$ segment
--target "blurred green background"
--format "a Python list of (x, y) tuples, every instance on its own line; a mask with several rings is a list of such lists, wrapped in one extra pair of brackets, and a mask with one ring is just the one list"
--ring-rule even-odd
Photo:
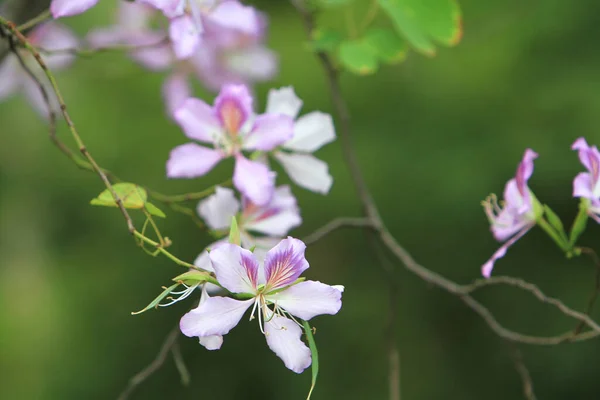
[[(594, 143), (600, 143), (600, 51), (598, 47), (600, 3), (590, 0), (575, 1), (461, 0), (465, 31), (461, 44), (430, 59), (411, 53), (403, 65), (383, 68), (375, 77), (343, 76), (343, 88), (353, 115), (355, 145), (368, 183), (390, 230), (421, 264), (463, 284), (479, 277), (480, 266), (497, 248), (479, 203), (490, 192), (501, 193), (527, 146), (540, 153), (530, 186), (540, 200), (549, 204), (569, 225), (577, 210), (577, 201), (571, 198), (571, 180), (582, 168), (570, 146), (579, 135)], [(154, 358), (165, 336), (192, 304), (192, 300), (135, 317), (129, 313), (146, 305), (180, 269), (165, 258), (147, 256), (133, 243), (117, 210), (91, 207), (88, 202), (103, 189), (95, 175), (77, 169), (47, 140), (46, 127), (21, 97), (0, 104), (0, 399), (115, 399), (131, 377)], [(78, 60), (73, 68), (58, 77), (74, 119), (90, 151), (102, 165), (124, 178), (169, 193), (196, 191), (223, 180), (231, 173), (231, 164), (225, 162), (214, 174), (193, 181), (167, 181), (164, 169), (170, 149), (186, 141), (179, 128), (165, 117), (160, 96), (161, 75), (145, 72), (122, 55), (106, 54)], [(398, 331), (403, 399), (522, 399), (521, 383), (505, 344), (490, 332), (482, 320), (455, 298), (422, 282), (399, 265)], [(308, 278), (347, 286), (341, 313), (315, 319), (322, 371), (313, 399), (385, 399), (387, 395), (385, 332), (387, 313), (386, 280), (358, 230), (335, 233), (308, 249)], [(190, 387), (183, 387), (171, 359), (133, 394), (131, 399), (304, 399), (310, 383), (310, 371), (296, 376), (268, 349), (255, 324), (245, 322), (228, 335), (220, 352), (208, 352), (189, 337), (179, 341), (193, 379)], [(499, 262), (494, 273), (524, 277), (575, 308), (583, 310), (593, 286), (594, 266), (586, 259), (567, 260), (541, 231), (534, 229)], [(271, 18), (269, 43), (281, 56), (281, 72), (275, 81), (256, 88), (263, 105), (268, 88), (292, 84), (305, 103), (304, 110), (332, 111), (320, 66), (304, 46), (305, 36), (298, 16), (286, 1), (256, 2)], [(597, 399), (600, 343), (590, 341), (551, 347), (521, 347), (539, 399)], [(555, 335), (573, 328), (575, 323), (527, 294), (507, 287), (488, 288), (477, 295), (506, 326), (528, 334)], [(328, 161), (335, 180), (332, 192), (325, 197), (294, 187), (305, 223), (292, 234), (300, 238), (334, 217), (358, 215), (359, 206), (337, 142), (325, 147), (318, 156)], [(173, 240), (172, 252), (191, 262), (211, 239), (185, 217), (171, 212), (160, 228)], [(115, 1), (105, 0), (89, 13), (64, 21), (82, 35), (92, 26), (109, 24)], [(600, 230), (592, 222), (581, 243), (599, 249)], [(337, 25), (341, 16), (331, 11), (323, 21)], [(63, 125), (59, 134), (69, 142), (68, 133)]]

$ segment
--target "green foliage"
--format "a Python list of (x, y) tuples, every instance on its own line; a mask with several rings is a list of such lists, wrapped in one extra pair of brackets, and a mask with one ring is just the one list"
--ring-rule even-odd
[(312, 40), (309, 45), (312, 50), (315, 51), (331, 52), (335, 51), (343, 40), (343, 35), (337, 31), (326, 29), (318, 29), (313, 32), (312, 36)]
[(384, 29), (377, 28), (369, 30), (365, 35), (364, 39), (365, 43), (369, 46), (380, 61), (385, 63), (392, 64), (400, 63), (405, 60), (407, 51), (408, 50), (405, 42), (397, 36), (394, 32)]
[(146, 211), (152, 215), (162, 218), (166, 218), (166, 216), (162, 210), (161, 210), (153, 204), (146, 201), (145, 206)]
[(176, 284), (170, 286), (164, 289), (159, 296), (158, 296), (149, 304), (143, 309), (139, 311), (130, 313), (133, 315), (137, 315), (149, 310), (158, 306), (159, 303), (171, 293), (176, 287), (180, 285), (180, 283), (176, 283)]
[(543, 206), (546, 217), (551, 226), (558, 232), (565, 241), (567, 240), (566, 234), (564, 230), (564, 226), (562, 222), (558, 216), (548, 205)]
[[(146, 190), (139, 186), (131, 183), (118, 183), (113, 186), (114, 191), (121, 200), (125, 208), (136, 209), (142, 209), (146, 203), (147, 197)], [(91, 200), (90, 204), (100, 206), (117, 207), (116, 202), (110, 190), (106, 189), (97, 197)]]
[(184, 273), (172, 279), (174, 281), (180, 283), (184, 283), (190, 286), (198, 283), (207, 282), (215, 284), (220, 286), (217, 280), (208, 273), (196, 270), (191, 270)]
[(339, 48), (338, 55), (341, 64), (348, 70), (356, 74), (363, 75), (373, 74), (378, 68), (378, 63), (376, 54), (371, 46), (365, 40), (349, 40), (342, 42)]
[(307, 321), (301, 321), (304, 329), (311, 353), (312, 363), (312, 372), (311, 387), (306, 400), (309, 400), (316, 385), (316, 381), (318, 376), (319, 369), (319, 365), (318, 352), (312, 329)]
[(460, 8), (455, 0), (378, 0), (379, 5), (393, 22), (396, 29), (415, 49), (424, 54), (431, 56), (435, 55), (436, 49), (434, 42), (449, 46), (455, 45), (460, 41), (462, 34), (462, 25)]

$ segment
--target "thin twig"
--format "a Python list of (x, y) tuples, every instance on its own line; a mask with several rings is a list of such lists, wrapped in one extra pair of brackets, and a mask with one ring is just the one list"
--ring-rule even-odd
[(303, 240), (307, 246), (320, 240), (331, 233), (339, 229), (349, 227), (355, 227), (362, 228), (371, 226), (370, 220), (366, 218), (340, 217), (341, 218), (336, 218), (330, 221), (326, 224), (305, 237)]
[(525, 364), (520, 350), (512, 343), (508, 343), (510, 350), (511, 360), (512, 358), (515, 368), (521, 379), (523, 387), (523, 395), (526, 400), (537, 400), (536, 396), (534, 392), (533, 382), (529, 371)]
[(45, 10), (33, 18), (26, 22), (18, 26), (17, 29), (18, 30), (22, 32), (34, 27), (43, 22), (51, 18), (52, 18), (52, 16), (50, 12), (50, 10)]
[(125, 390), (119, 395), (118, 400), (124, 400), (128, 399), (135, 389), (157, 371), (161, 368), (166, 360), (168, 355), (176, 344), (179, 333), (179, 327), (177, 324), (169, 333), (166, 337), (155, 359), (143, 369), (131, 378)]
[(176, 341), (171, 350), (175, 364), (180, 375), (181, 382), (183, 386), (189, 386), (191, 379), (189, 371), (182, 356), (180, 348), (179, 343)]
[[(579, 247), (581, 253), (588, 255), (592, 260), (594, 264), (595, 268), (595, 277), (594, 288), (588, 302), (586, 310), (586, 314), (590, 315), (600, 293), (600, 259), (594, 249), (586, 247)], [(577, 326), (574, 331), (575, 335), (576, 334), (580, 333), (584, 325), (582, 320)]]

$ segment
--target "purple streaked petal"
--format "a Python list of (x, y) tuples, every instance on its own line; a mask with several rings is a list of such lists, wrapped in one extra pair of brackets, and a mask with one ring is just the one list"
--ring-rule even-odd
[(225, 335), (238, 324), (240, 320), (248, 308), (254, 303), (254, 299), (241, 301), (226, 297), (211, 297), (206, 299), (203, 303), (183, 316), (180, 321), (180, 328), (183, 334), (189, 337), (197, 336), (202, 337), (217, 335)]
[(283, 211), (261, 220), (247, 223), (244, 227), (248, 230), (265, 234), (271, 236), (284, 236), (292, 229), (302, 224), (302, 220), (298, 212), (292, 211)]
[(285, 317), (278, 315), (274, 315), (269, 322), (265, 322), (265, 335), (268, 346), (284, 363), (287, 368), (297, 373), (303, 372), (311, 363), (311, 354), (310, 350), (301, 339), (302, 333), (302, 329), (293, 321)]
[(269, 151), (291, 139), (294, 134), (294, 123), (291, 117), (279, 114), (264, 114), (256, 117), (251, 131), (244, 139), (243, 148), (249, 150)]
[(234, 185), (243, 195), (247, 197), (255, 204), (259, 206), (263, 206), (269, 203), (272, 197), (274, 191), (275, 179), (276, 174), (263, 164), (259, 162), (248, 160), (241, 155), (237, 155), (234, 171), (233, 180)]
[(306, 246), (301, 240), (289, 237), (280, 242), (277, 246), (267, 252), (264, 265), (266, 284), (269, 291), (284, 287), (295, 282), (302, 272), (309, 268), (309, 264), (305, 257), (305, 252)]
[(170, 178), (194, 178), (202, 176), (212, 169), (223, 157), (220, 152), (200, 146), (194, 143), (190, 143), (178, 146), (171, 151), (169, 159), (167, 162), (167, 176)]
[(98, 0), (52, 0), (50, 5), (50, 9), (52, 16), (56, 19), (58, 18), (76, 15), (84, 12), (91, 8), (97, 4)]
[(254, 293), (257, 286), (257, 281), (259, 264), (254, 255), (250, 251), (233, 244), (226, 243), (213, 249), (208, 253), (217, 279), (222, 286), (233, 293)]
[(336, 137), (332, 117), (328, 114), (316, 111), (305, 115), (299, 118), (296, 122), (294, 128), (294, 134), (292, 139), (284, 144), (283, 147), (290, 150), (312, 153), (326, 144), (334, 141)]
[(516, 179), (510, 179), (505, 186), (504, 193), (505, 208), (519, 209), (523, 208), (524, 205), (528, 204), (529, 196), (525, 199), (518, 188), (518, 185)]
[(527, 182), (531, 176), (533, 172), (534, 166), (534, 160), (538, 157), (537, 153), (530, 149), (526, 149), (523, 158), (518, 167), (515, 178), (517, 183), (517, 187), (521, 193), (522, 197), (528, 197)]
[(290, 178), (293, 182), (302, 187), (317, 193), (326, 194), (328, 193), (333, 183), (333, 179), (328, 170), (328, 165), (324, 161), (320, 160), (309, 154), (298, 154), (277, 152), (272, 155), (279, 161)]
[(577, 175), (573, 182), (573, 197), (581, 197), (590, 199), (594, 199), (593, 188), (593, 184), (591, 174), (583, 172)]
[(295, 119), (297, 116), (303, 104), (302, 100), (297, 96), (292, 86), (284, 87), (278, 89), (269, 90), (266, 111), (267, 114), (283, 114)]
[(212, 143), (220, 138), (222, 134), (222, 126), (211, 107), (199, 99), (193, 98), (189, 98), (182, 103), (178, 110), (174, 114), (175, 119), (184, 131), (187, 137), (201, 142)]
[(232, 217), (240, 211), (240, 202), (236, 199), (233, 189), (216, 187), (214, 194), (199, 202), (197, 209), (198, 213), (205, 221), (208, 227), (214, 230), (227, 229), (229, 228), (232, 220)]
[(578, 150), (578, 154), (580, 161), (588, 170), (592, 169), (589, 158), (586, 153), (591, 149), (584, 137), (579, 137), (573, 144), (571, 148), (573, 150)]
[(333, 315), (339, 311), (342, 305), (341, 299), (342, 291), (332, 286), (316, 281), (305, 281), (292, 286), (276, 294), (267, 295), (267, 299), (273, 302), (291, 314), (304, 320), (308, 320), (318, 315), (326, 314)]
[(174, 118), (175, 113), (191, 95), (191, 89), (186, 75), (175, 73), (168, 77), (163, 84), (162, 93), (168, 113), (168, 115)]
[(169, 27), (169, 34), (173, 47), (173, 51), (178, 59), (185, 59), (191, 57), (200, 44), (201, 38), (202, 27), (198, 25), (196, 21), (190, 16), (184, 13), (184, 15), (171, 19)]
[(220, 120), (222, 124), (227, 130), (229, 134), (236, 135), (244, 124), (252, 114), (252, 105), (253, 99), (246, 85), (240, 85), (228, 84), (223, 86), (218, 96), (215, 100), (214, 109), (216, 115)]
[(529, 231), (533, 226), (533, 224), (529, 224), (531, 225), (526, 226), (509, 240), (503, 244), (481, 268), (482, 275), (486, 278), (490, 277), (495, 263), (498, 259), (503, 257), (506, 253), (508, 249), (512, 245)]

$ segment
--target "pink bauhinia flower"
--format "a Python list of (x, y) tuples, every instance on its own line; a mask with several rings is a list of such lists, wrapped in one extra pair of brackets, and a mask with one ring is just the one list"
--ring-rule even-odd
[[(292, 229), (301, 224), (301, 219), (296, 199), (291, 192), (288, 185), (277, 187), (270, 202), (264, 206), (258, 206), (246, 198), (242, 198), (241, 204), (237, 199), (232, 189), (217, 187), (214, 194), (203, 200), (198, 205), (198, 213), (204, 220), (209, 228), (216, 231), (228, 231), (233, 217), (237, 216), (237, 223), (240, 234), (241, 244), (244, 248), (254, 248), (254, 254), (260, 261), (264, 260), (267, 251), (274, 247)], [(212, 271), (208, 251), (204, 250), (197, 258), (194, 263), (199, 268)], [(226, 243), (227, 238), (207, 246), (208, 250), (214, 248), (222, 243)]]
[(587, 211), (589, 216), (593, 218), (596, 222), (600, 223), (600, 153), (597, 146), (589, 146), (584, 138), (578, 138), (572, 146), (572, 149), (578, 151), (579, 159), (588, 171), (579, 173), (574, 180), (573, 185), (573, 196), (588, 199), (590, 203)]
[(71, 16), (83, 13), (97, 4), (98, 0), (52, 0), (50, 4), (50, 10), (53, 18), (57, 18)]
[(225, 335), (237, 325), (247, 310), (252, 307), (250, 319), (258, 318), (260, 330), (265, 336), (268, 345), (290, 370), (300, 373), (311, 364), (311, 352), (301, 339), (302, 329), (296, 318), (308, 320), (318, 315), (327, 314), (334, 315), (340, 310), (343, 287), (334, 287), (315, 281), (298, 281), (301, 273), (310, 267), (304, 255), (305, 246), (302, 241), (289, 237), (281, 242), (267, 253), (264, 264), (259, 262), (251, 252), (233, 244), (224, 244), (210, 252), (210, 258), (215, 271), (215, 276), (222, 286), (230, 292), (248, 300), (239, 300), (228, 297), (208, 297), (195, 309), (184, 315), (180, 322), (181, 331), (187, 336), (204, 338)]
[[(21, 65), (17, 56), (11, 53), (6, 56), (0, 65), (0, 100), (11, 96), (19, 92), (23, 92), (29, 102), (38, 113), (47, 118), (49, 114), (48, 105), (44, 100), (37, 82), (33, 79)], [(55, 22), (49, 22), (37, 27), (28, 34), (28, 39), (33, 46), (50, 51), (57, 51), (76, 48), (78, 44), (76, 36), (64, 26)], [(52, 111), (57, 114), (60, 110), (58, 102), (45, 75), (32, 55), (24, 49), (17, 49), (22, 59), (30, 70), (46, 89)], [(71, 54), (59, 52), (55, 54), (41, 55), (45, 63), (51, 71), (58, 71), (69, 67), (76, 58)]]
[(502, 209), (497, 203), (495, 196), (490, 196), (484, 203), (485, 211), (491, 224), (491, 230), (494, 236), (498, 241), (505, 242), (482, 267), (482, 275), (488, 279), (491, 275), (495, 261), (505, 255), (508, 248), (512, 245), (533, 227), (536, 223), (536, 199), (526, 184), (533, 173), (534, 165), (533, 161), (539, 156), (532, 149), (526, 149), (523, 158), (517, 169), (516, 176), (507, 182), (504, 192), (504, 203)]
[(252, 110), (253, 100), (247, 87), (243, 85), (224, 85), (212, 107), (200, 99), (188, 98), (175, 113), (175, 119), (189, 138), (201, 142), (212, 145), (212, 149), (193, 143), (184, 144), (173, 149), (167, 164), (167, 176), (171, 178), (193, 178), (203, 176), (224, 158), (235, 157), (235, 165), (233, 181), (236, 188), (251, 201), (260, 206), (267, 204), (271, 199), (274, 189), (275, 173), (262, 163), (247, 159), (241, 151), (270, 151), (289, 140), (293, 134), (293, 121), (289, 116), (275, 113), (267, 113), (255, 116)]
[(334, 179), (329, 175), (327, 163), (314, 157), (312, 153), (336, 138), (331, 115), (317, 111), (311, 112), (298, 118), (298, 115), (303, 103), (297, 96), (291, 86), (269, 91), (266, 113), (277, 113), (290, 116), (295, 119), (294, 128), (294, 136), (282, 145), (273, 155), (294, 182), (300, 186), (315, 192), (325, 194), (329, 192)]

